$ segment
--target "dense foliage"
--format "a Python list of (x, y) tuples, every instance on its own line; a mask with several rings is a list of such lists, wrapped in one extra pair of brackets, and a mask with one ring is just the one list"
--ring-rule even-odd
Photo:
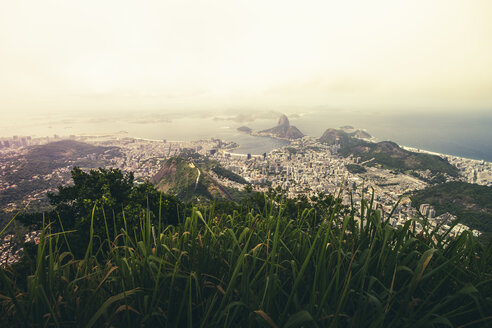
[(212, 171), (216, 173), (219, 177), (222, 177), (232, 181), (235, 182), (242, 184), (247, 184), (247, 182), (244, 178), (237, 174), (231, 171), (226, 169), (220, 165), (216, 165), (212, 167)]
[(426, 203), (434, 206), (438, 215), (448, 212), (458, 217), (462, 223), (486, 233), (492, 234), (492, 187), (462, 182), (450, 182), (429, 187), (423, 190), (419, 190), (414, 192), (411, 197), (413, 203), (417, 206)]
[[(102, 169), (85, 172), (76, 166), (72, 171), (73, 184), (68, 186), (60, 186), (57, 193), (49, 193), (48, 197), (53, 208), (50, 212), (42, 213), (32, 213), (20, 215), (18, 220), (26, 225), (31, 226), (35, 229), (41, 228), (43, 221), (50, 222), (51, 229), (56, 232), (67, 231), (76, 231), (67, 235), (71, 249), (76, 255), (81, 255), (85, 250), (86, 246), (90, 239), (90, 230), (93, 229), (95, 235), (102, 238), (106, 235), (106, 227), (111, 235), (118, 234), (118, 228), (125, 225), (131, 227), (138, 225), (138, 217), (144, 213), (154, 220), (160, 215), (164, 218), (163, 224), (176, 224), (180, 215), (185, 216), (185, 206), (175, 196), (160, 194), (151, 183), (134, 184), (134, 177), (132, 173), (123, 174), (119, 169)], [(91, 229), (91, 222), (96, 208), (99, 214), (95, 218), (95, 223)], [(94, 243), (99, 247), (100, 243), (98, 238)]]
[[(338, 199), (330, 195), (289, 200), (281, 190), (271, 190), (265, 194), (250, 192), (242, 204), (224, 202), (192, 208), (190, 204), (174, 222), (172, 209), (180, 209), (183, 204), (176, 200), (176, 207), (164, 205), (162, 196), (150, 185), (132, 186), (132, 175), (124, 175), (117, 170), (103, 170), (86, 173), (74, 169), (74, 186), (61, 188), (58, 194), (51, 197), (60, 211), (60, 221), (77, 227), (79, 221), (87, 222), (87, 230), (70, 231), (55, 224), (58, 219), (45, 218), (40, 244), (29, 250), (21, 264), (0, 270), (0, 321), (10, 327), (66, 326), (85, 327), (249, 327), (453, 327), (458, 326), (483, 327), (492, 322), (492, 246), (480, 243), (468, 231), (454, 238), (440, 235), (421, 220), (410, 220), (403, 227), (393, 228), (388, 219), (373, 209), (372, 201), (363, 200), (363, 208), (358, 210), (342, 207)], [(83, 233), (89, 238), (79, 255), (71, 246), (71, 237)], [(414, 231), (416, 221), (424, 227), (421, 232)]]
[(355, 164), (347, 164), (345, 165), (347, 169), (350, 173), (356, 174), (359, 173), (363, 173), (367, 172), (366, 168), (363, 167), (363, 166)]

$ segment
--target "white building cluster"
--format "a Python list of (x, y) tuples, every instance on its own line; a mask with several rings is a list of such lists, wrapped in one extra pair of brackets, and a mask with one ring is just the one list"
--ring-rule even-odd
[[(16, 234), (8, 234), (0, 239), (0, 266), (6, 266), (10, 265), (19, 261), (22, 256), (24, 249), (20, 247), (20, 243), (16, 239)], [(24, 243), (33, 243), (38, 244), (40, 240), (41, 231), (32, 231), (26, 233), (21, 237)]]
[[(347, 168), (348, 164), (360, 163), (360, 158), (343, 158), (337, 154), (338, 146), (327, 146), (319, 143), (315, 138), (305, 137), (290, 144), (290, 145), (263, 155), (251, 155), (235, 154), (228, 152), (218, 152), (212, 157), (217, 160), (226, 168), (240, 175), (253, 185), (256, 190), (265, 190), (270, 186), (274, 188), (279, 187), (287, 191), (290, 198), (299, 195), (311, 196), (320, 192), (336, 194), (342, 189), (341, 198), (346, 205), (353, 203), (359, 209), (363, 197), (368, 200), (374, 190), (374, 207), (381, 211), (383, 216), (393, 212), (391, 222), (393, 226), (403, 225), (408, 219), (420, 217), (408, 198), (404, 198), (395, 209), (394, 206), (406, 193), (425, 188), (428, 184), (415, 177), (398, 172), (372, 167), (365, 167), (367, 171), (363, 173), (350, 173)], [(437, 226), (440, 218), (435, 218), (436, 212), (432, 206), (425, 204), (420, 207), (420, 213), (429, 219), (430, 224)], [(452, 229), (452, 234), (464, 229), (469, 229), (466, 225), (458, 224)], [(447, 224), (439, 226), (441, 230), (451, 227)], [(417, 229), (422, 229), (419, 223), (416, 223)]]

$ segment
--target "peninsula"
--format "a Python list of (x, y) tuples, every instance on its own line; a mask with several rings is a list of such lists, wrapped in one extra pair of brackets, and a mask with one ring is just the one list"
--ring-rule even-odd
[(280, 117), (278, 123), (275, 127), (257, 132), (255, 135), (262, 136), (266, 136), (275, 138), (279, 139), (290, 140), (298, 139), (304, 137), (304, 135), (296, 126), (291, 126), (287, 116), (283, 114)]

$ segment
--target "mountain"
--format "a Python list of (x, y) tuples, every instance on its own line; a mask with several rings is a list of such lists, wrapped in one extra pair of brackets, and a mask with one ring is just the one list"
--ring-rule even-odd
[(428, 182), (437, 182), (433, 180), (439, 176), (439, 181), (445, 179), (442, 174), (454, 177), (458, 177), (459, 173), (458, 169), (452, 165), (445, 159), (439, 156), (422, 153), (414, 153), (401, 148), (398, 144), (390, 141), (384, 141), (376, 143), (371, 142), (357, 138), (357, 131), (349, 134), (341, 130), (331, 129), (327, 129), (319, 139), (320, 142), (330, 145), (336, 144), (340, 146), (338, 153), (344, 157), (352, 156), (361, 158), (361, 162), (365, 163), (365, 165), (381, 167), (387, 169), (395, 169), (405, 171), (413, 171), (413, 175), (418, 175), (417, 171), (424, 171), (428, 170), (435, 176)]
[(97, 146), (73, 140), (61, 140), (59, 141), (33, 147), (28, 153), (26, 157), (28, 160), (47, 161), (65, 161), (72, 160), (92, 154), (101, 155), (110, 148)]
[(332, 128), (326, 130), (323, 134), (319, 140), (322, 142), (329, 144), (333, 144), (336, 139), (342, 139), (346, 141), (347, 137), (350, 137), (358, 139), (369, 139), (373, 137), (365, 131), (359, 129), (355, 130), (351, 127), (348, 130), (348, 125), (337, 130)]
[(23, 163), (18, 166), (18, 171), (11, 175), (27, 178), (36, 175), (51, 174), (56, 168), (71, 166), (78, 166), (88, 168), (96, 168), (108, 164), (108, 159), (118, 154), (120, 150), (115, 147), (106, 147), (96, 146), (89, 144), (72, 140), (63, 140), (59, 141), (32, 147), (21, 162)]
[(304, 137), (304, 134), (298, 129), (294, 126), (291, 126), (289, 121), (286, 115), (281, 115), (278, 122), (277, 126), (266, 130), (261, 131), (257, 134), (262, 135), (266, 135), (271, 136), (276, 138), (292, 140)]
[(56, 169), (64, 167), (78, 166), (88, 168), (95, 168), (109, 164), (109, 159), (118, 154), (120, 150), (115, 147), (106, 147), (96, 146), (85, 143), (72, 140), (63, 140), (55, 142), (32, 147), (24, 157), (18, 159), (15, 171), (7, 172), (5, 174), (7, 182), (15, 183), (19, 180), (27, 179), (35, 175), (38, 176), (52, 173)]
[(174, 194), (180, 199), (185, 201), (198, 200), (212, 200), (216, 198), (222, 198), (232, 200), (235, 192), (222, 184), (218, 179), (223, 179), (242, 184), (248, 183), (243, 178), (230, 171), (225, 169), (216, 162), (202, 157), (187, 157), (179, 156), (168, 159), (162, 166), (160, 170), (155, 176), (151, 178), (151, 182), (162, 192)]
[(349, 134), (343, 131), (344, 130), (339, 130), (331, 128), (328, 128), (319, 139), (320, 142), (330, 145), (333, 145), (339, 143), (345, 144), (345, 143), (349, 142)]
[(4, 173), (3, 178), (8, 185), (15, 185), (15, 188), (0, 190), (0, 220), (10, 217), (10, 213), (2, 214), (2, 209), (10, 203), (15, 203), (28, 197), (38, 200), (31, 202), (30, 208), (41, 207), (47, 206), (47, 200), (39, 200), (44, 192), (49, 189), (55, 188), (59, 185), (70, 179), (70, 170), (73, 166), (77, 166), (85, 168), (93, 168), (104, 167), (110, 165), (110, 159), (119, 154), (119, 148), (113, 147), (104, 147), (96, 146), (73, 140), (61, 140), (56, 142), (31, 147), (24, 156), (20, 156), (12, 159), (10, 167), (15, 167), (15, 169), (6, 169)]
[(421, 204), (429, 204), (434, 206), (437, 216), (447, 212), (457, 216), (461, 223), (465, 224), (472, 228), (477, 229), (485, 233), (492, 234), (492, 187), (484, 186), (462, 182), (448, 182), (413, 192), (411, 196), (412, 202), (417, 208)]

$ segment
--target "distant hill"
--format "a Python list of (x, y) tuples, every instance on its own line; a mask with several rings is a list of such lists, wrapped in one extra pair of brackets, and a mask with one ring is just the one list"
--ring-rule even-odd
[(291, 140), (301, 138), (305, 135), (298, 129), (294, 126), (291, 126), (289, 121), (286, 115), (281, 115), (278, 122), (277, 126), (269, 129), (265, 130), (259, 132), (260, 135), (270, 135), (277, 138), (287, 139)]
[(457, 168), (452, 165), (446, 160), (438, 156), (428, 154), (411, 152), (401, 148), (396, 143), (389, 141), (384, 141), (376, 143), (371, 142), (355, 137), (360, 134), (356, 132), (349, 134), (341, 130), (331, 129), (327, 129), (319, 139), (320, 142), (330, 145), (340, 144), (339, 154), (345, 157), (350, 155), (361, 158), (361, 161), (370, 166), (376, 166), (387, 169), (396, 169), (404, 171), (423, 171), (428, 170), (434, 174), (446, 174), (452, 177), (460, 176)]
[(30, 160), (45, 161), (54, 161), (59, 162), (61, 161), (72, 160), (92, 154), (100, 155), (110, 148), (97, 146), (72, 140), (62, 140), (60, 141), (54, 142), (43, 145), (33, 147), (27, 154), (26, 159)]
[(346, 133), (350, 136), (351, 136), (362, 139), (370, 139), (372, 136), (368, 133), (365, 131), (360, 129), (356, 129), (352, 126), (348, 125), (346, 125), (339, 128), (342, 131)]
[[(337, 138), (341, 140), (346, 141), (350, 137), (358, 139), (369, 139), (373, 137), (367, 132), (363, 130), (358, 129), (356, 130), (351, 127), (348, 129), (349, 126), (346, 126), (339, 129), (339, 130), (331, 128), (326, 130), (321, 137), (319, 141), (329, 144), (333, 144)], [(348, 132), (352, 130), (352, 132)]]
[(161, 170), (150, 180), (162, 192), (173, 194), (182, 200), (189, 201), (202, 200), (212, 200), (216, 198), (222, 198), (232, 200), (234, 197), (231, 190), (222, 185), (214, 176), (230, 180), (242, 184), (248, 183), (243, 178), (219, 165), (217, 162), (201, 157), (187, 157), (179, 156), (168, 159), (162, 166)]
[(449, 182), (429, 187), (423, 190), (416, 191), (411, 195), (412, 203), (418, 207), (421, 204), (428, 204), (433, 205), (436, 210), (436, 214), (440, 215), (447, 212), (457, 216), (461, 220), (460, 222), (485, 233), (492, 234), (492, 187), (484, 186), (462, 182)]
[(106, 158), (111, 157), (119, 153), (119, 149), (115, 147), (104, 147), (96, 146), (85, 143), (72, 140), (63, 140), (55, 142), (32, 147), (28, 152), (25, 157), (21, 159), (21, 163), (18, 167), (18, 171), (7, 176), (13, 178), (18, 177), (24, 179), (28, 178), (34, 175), (50, 174), (55, 169), (69, 165), (74, 165), (91, 168), (95, 168), (100, 166), (104, 166)]
[(356, 130), (353, 135), (354, 137), (362, 139), (370, 139), (372, 136), (368, 133), (365, 131), (358, 129), (360, 130)]
[(342, 130), (332, 129), (334, 128), (328, 128), (319, 139), (320, 142), (330, 145), (333, 145), (337, 143), (342, 144), (344, 144), (350, 141), (349, 139), (350, 135)]
[[(73, 166), (77, 166), (88, 169), (109, 166), (109, 160), (120, 152), (119, 148), (113, 147), (100, 147), (72, 140), (62, 140), (55, 142), (31, 147), (25, 156), (20, 156), (15, 162), (14, 169), (6, 171), (3, 179), (11, 185), (16, 185), (16, 187), (8, 189), (0, 193), (0, 220), (7, 218), (12, 214), (2, 214), (1, 209), (10, 203), (14, 203), (25, 199), (31, 195), (39, 194), (48, 189), (53, 188), (70, 179), (70, 170)], [(44, 209), (47, 204), (47, 200), (45, 200), (46, 205), (41, 203), (37, 204), (31, 203), (31, 208), (35, 208), (39, 205)], [(54, 174), (53, 172), (61, 168), (68, 168), (68, 170)]]
[(253, 130), (250, 128), (246, 126), (242, 126), (236, 129), (238, 130), (238, 131), (250, 134)]

